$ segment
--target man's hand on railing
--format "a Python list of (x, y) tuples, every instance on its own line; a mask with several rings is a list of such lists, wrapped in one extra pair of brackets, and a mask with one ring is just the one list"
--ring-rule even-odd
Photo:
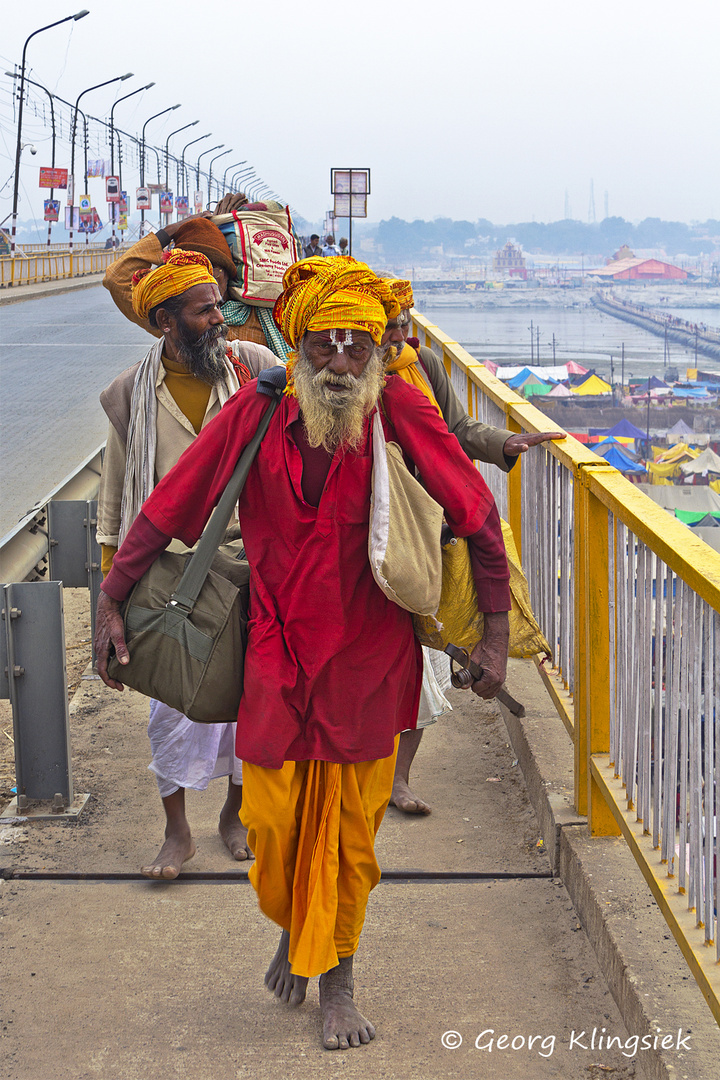
[(104, 683), (111, 688), (121, 691), (125, 688), (121, 682), (111, 679), (108, 674), (107, 665), (111, 646), (113, 646), (119, 662), (126, 665), (129, 661), (129, 655), (124, 636), (123, 620), (120, 611), (120, 602), (100, 591), (97, 607), (94, 647), (97, 659), (97, 672)]
[(514, 457), (526, 452), (529, 448), (550, 440), (559, 440), (567, 438), (567, 433), (558, 431), (553, 432), (532, 434), (528, 433), (522, 433), (514, 435), (507, 439), (503, 446), (503, 453), (508, 456)]
[(509, 639), (509, 619), (507, 611), (497, 613), (483, 613), (484, 629), (483, 636), (470, 654), (471, 658), (483, 671), (482, 679), (473, 683), (471, 688), (473, 692), (483, 699), (490, 699), (496, 696), (505, 681)]

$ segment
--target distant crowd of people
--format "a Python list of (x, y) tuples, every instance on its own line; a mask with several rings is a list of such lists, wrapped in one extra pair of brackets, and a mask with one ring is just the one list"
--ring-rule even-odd
[(348, 245), (348, 240), (342, 236), (339, 241), (339, 248), (335, 243), (335, 238), (333, 234), (328, 234), (321, 245), (320, 238), (318, 234), (312, 234), (309, 243), (304, 246), (304, 258), (319, 257), (346, 256), (349, 254)]

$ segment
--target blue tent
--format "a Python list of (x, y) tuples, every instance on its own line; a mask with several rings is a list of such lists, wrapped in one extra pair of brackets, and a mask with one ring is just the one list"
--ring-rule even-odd
[(508, 380), (507, 385), (514, 389), (517, 387), (522, 385), (527, 379), (529, 377), (534, 374), (529, 367), (525, 367), (519, 372), (512, 379)]
[(605, 461), (622, 473), (630, 473), (643, 474), (646, 472), (645, 468), (635, 462), (620, 449), (612, 445), (603, 456)]
[(646, 439), (647, 435), (627, 419), (623, 419), (612, 428), (605, 432), (605, 436), (616, 436), (637, 439)]

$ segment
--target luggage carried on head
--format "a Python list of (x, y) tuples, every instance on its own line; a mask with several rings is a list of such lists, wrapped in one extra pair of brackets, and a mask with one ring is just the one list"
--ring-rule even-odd
[(282, 290), (282, 281), (285, 271), (302, 257), (302, 248), (294, 230), (289, 208), (278, 203), (269, 203), (266, 210), (240, 208), (229, 213), (214, 216), (212, 220), (224, 234), (237, 268), (237, 281), (230, 284), (228, 297), (252, 306), (272, 307)]

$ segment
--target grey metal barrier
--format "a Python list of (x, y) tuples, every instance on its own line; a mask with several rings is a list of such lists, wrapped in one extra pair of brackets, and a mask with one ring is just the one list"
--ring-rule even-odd
[(101, 578), (101, 552), (95, 538), (97, 495), (103, 450), (101, 446), (58, 486), (0, 542), (0, 577), (2, 588), (0, 643), (0, 697), (11, 700), (15, 749), (16, 797), (3, 816), (76, 817), (89, 796), (74, 793), (71, 766), (63, 601), (63, 587), (89, 588), (94, 637), (94, 614)]

